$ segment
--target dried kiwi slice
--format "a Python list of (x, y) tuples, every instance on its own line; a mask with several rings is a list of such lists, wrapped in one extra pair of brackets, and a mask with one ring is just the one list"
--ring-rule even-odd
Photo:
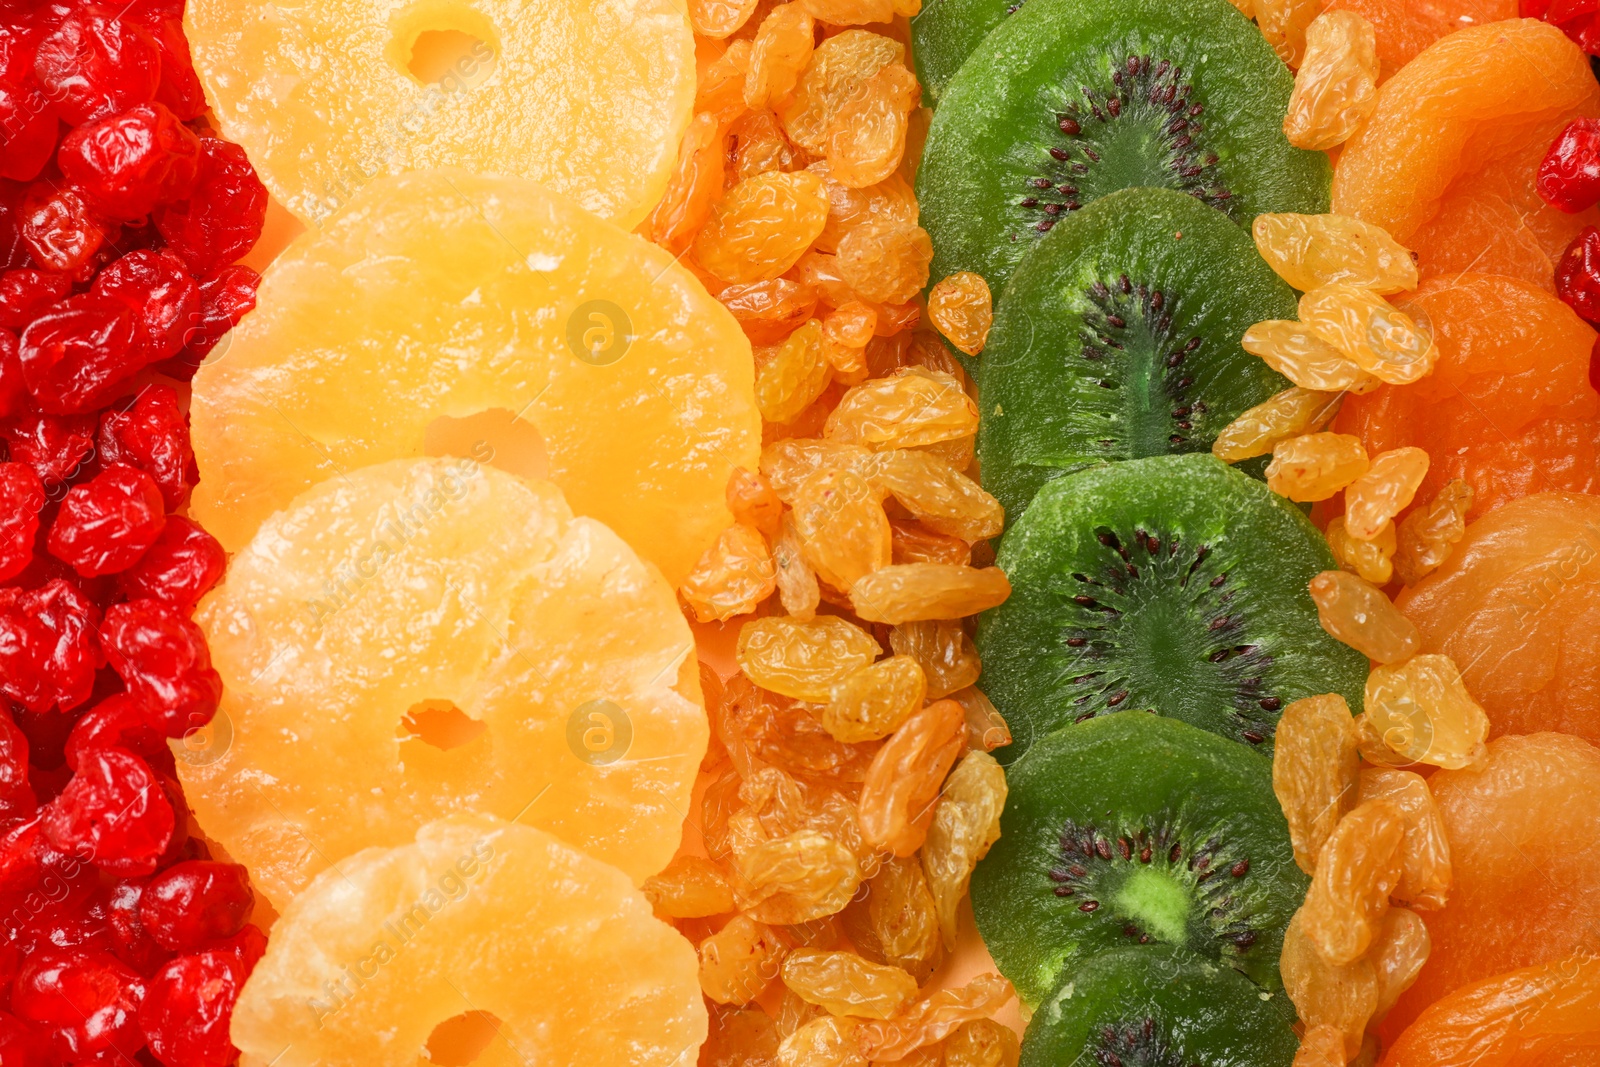
[(1126, 189), (1109, 194), (1064, 219), (1019, 265), (1003, 295), (982, 361), (980, 456), (985, 485), (1015, 519), (1044, 481), (1100, 461), (1209, 450), (1216, 434), (1239, 414), (1292, 384), (1239, 346), (1244, 331), (1258, 321), (1296, 317), (1296, 294), (1259, 256), (1248, 233), (1187, 195), (1164, 189)]
[(948, 87), (933, 118), (916, 184), (922, 222), (934, 241), (933, 280), (965, 269), (980, 272), (996, 292), (1031, 245), (1066, 214), (1116, 189), (1144, 186), (1174, 188), (1219, 209), (1244, 226), (1260, 212), (1326, 212), (1332, 171), (1325, 154), (1292, 148), (1281, 129), (1293, 78), (1255, 28), (1222, 0), (1031, 0), (980, 43)]
[(1023, 1042), (1020, 1067), (1112, 1067), (1290, 1067), (1299, 1044), (1292, 1030), (1293, 1011), (1282, 994), (1264, 998), (1250, 981), (1181, 949), (1148, 947), (1117, 950), (1092, 958), (1051, 993), (1031, 1019)]
[(981, 618), (977, 635), (986, 692), (1006, 718), (1016, 741), (995, 754), (1009, 761), (1056, 727), (1112, 713), (1148, 709), (1270, 753), (1277, 717), (1289, 701), (1335, 691), (1358, 707), (1368, 668), (1365, 657), (1323, 632), (1306, 586), (1313, 575), (1336, 566), (1324, 538), (1296, 508), (1261, 483), (1203, 453), (1123, 461), (1087, 469), (1048, 483), (1002, 540), (998, 558), (1014, 589), (1008, 601)]
[(1045, 737), (1008, 771), (1009, 796), (999, 840), (973, 875), (971, 895), (978, 926), (998, 966), (1032, 1005), (1095, 954), (1130, 945), (1170, 944), (1227, 964), (1266, 989), (1279, 989), (1278, 962), (1284, 928), (1303, 899), (1308, 880), (1295, 864), (1286, 824), (1271, 786), (1271, 764), (1264, 756), (1175, 720), (1144, 714), (1110, 716)]

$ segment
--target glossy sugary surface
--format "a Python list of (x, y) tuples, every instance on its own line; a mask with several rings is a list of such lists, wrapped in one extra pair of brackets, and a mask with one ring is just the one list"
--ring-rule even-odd
[[(1337, 691), (1357, 707), (1368, 667), (1365, 658), (1323, 632), (1306, 585), (1314, 575), (1335, 566), (1324, 539), (1293, 505), (1207, 454), (1130, 460), (1088, 469), (1048, 484), (1005, 537), (997, 559), (1014, 586), (1010, 599), (980, 620), (977, 642), (984, 666), (983, 688), (1005, 717), (1017, 742), (996, 754), (1008, 763), (1051, 730), (1088, 715), (1154, 710), (1270, 752), (1272, 729), (1283, 706), (1302, 697)], [(1156, 552), (1141, 535), (1157, 538)]]
[(980, 931), (1001, 970), (1015, 983), (1022, 1001), (1036, 1005), (1095, 953), (1135, 944), (1141, 935), (1157, 943), (1178, 945), (1241, 970), (1269, 989), (1278, 986), (1278, 953), (1284, 927), (1304, 896), (1308, 878), (1295, 866), (1286, 823), (1272, 790), (1271, 769), (1263, 756), (1175, 720), (1135, 713), (1111, 716), (1059, 731), (1037, 744), (1008, 771), (1009, 800), (1001, 821), (1001, 836), (972, 877), (973, 907)]
[(1021, 1062), (1024, 1067), (1059, 1067), (1070, 1064), (1202, 1064), (1206, 1067), (1289, 1067), (1298, 1043), (1291, 1028), (1294, 1011), (1281, 994), (1263, 1001), (1261, 991), (1242, 976), (1183, 950), (1153, 947), (1112, 950), (1088, 961), (1045, 1000), (1028, 1025)]
[(1543, 493), (1519, 499), (1472, 523), (1448, 561), (1398, 598), (1397, 604), (1422, 633), (1425, 651), (1449, 654), (1461, 668), (1468, 689), (1489, 714), (1493, 735), (1558, 729), (1600, 744), (1600, 649), (1594, 637), (1600, 628), (1600, 496)]
[[(529, 181), (433, 170), (375, 181), (338, 220), (301, 238), (274, 263), (262, 285), (257, 309), (233, 335), (229, 349), (196, 376), (192, 421), (203, 486), (195, 492), (193, 513), (230, 551), (243, 547), (262, 520), (312, 484), (366, 464), (423, 454), (425, 434), (436, 419), (500, 409), (536, 427), (548, 457), (548, 474), (577, 512), (604, 521), (677, 584), (731, 519), (723, 495), (733, 467), (756, 468), (759, 429), (749, 345), (738, 325), (668, 253), (616, 228)], [(598, 362), (578, 358), (591, 345), (600, 347)]]
[[(322, 870), (364, 847), (402, 843), (428, 820), (463, 810), (488, 812), (544, 828), (642, 881), (670, 859), (708, 733), (693, 665), (691, 635), (667, 584), (610, 531), (591, 519), (574, 519), (556, 488), (457, 459), (391, 462), (325, 481), (269, 520), (197, 613), (227, 690), (221, 710), (233, 739), (214, 761), (179, 759), (186, 792), (207, 832), (250, 868), (259, 887), (280, 906)], [(442, 749), (407, 732), (401, 718), (425, 701), (446, 701), (487, 728), (459, 747)]]
[[(922, 222), (934, 240), (933, 278), (968, 269), (983, 274), (995, 292), (1053, 217), (1020, 202), (1043, 195), (1034, 180), (1064, 184), (1078, 192), (1050, 199), (1083, 203), (1121, 188), (1140, 186), (1194, 189), (1242, 224), (1261, 211), (1320, 212), (1327, 208), (1327, 157), (1290, 147), (1280, 127), (1293, 79), (1255, 28), (1224, 0), (1032, 0), (978, 45), (940, 100), (916, 182)], [(1089, 87), (1102, 102), (1115, 90), (1114, 69), (1127, 85), (1119, 115), (1095, 119), (1080, 88)], [(1148, 104), (1148, 92), (1190, 85), (1188, 108)], [(1178, 117), (1205, 127), (1183, 134), (1162, 132)], [(1079, 134), (1065, 135), (1057, 125), (1067, 112), (1078, 113)], [(1129, 77), (1126, 63), (1143, 56), (1150, 66)], [(1089, 163), (1081, 148), (1092, 139), (1101, 160)], [(1071, 160), (1051, 158), (1050, 147), (1066, 152)]]
[[(670, 0), (609, 0), (593, 4), (562, 0), (347, 0), (291, 5), (258, 4), (235, 0), (192, 0), (185, 24), (195, 63), (226, 137), (243, 145), (270, 190), (303, 221), (319, 223), (339, 210), (373, 177), (438, 166), (517, 176), (540, 182), (629, 229), (642, 220), (664, 191), (690, 114), (697, 80), (688, 13)], [(463, 34), (477, 42), (464, 59), (425, 80), (408, 69), (420, 34), (444, 32)]]
[(1289, 382), (1238, 345), (1246, 330), (1261, 320), (1294, 317), (1295, 295), (1257, 255), (1248, 233), (1193, 198), (1170, 190), (1131, 189), (1110, 193), (1063, 219), (1016, 271), (1008, 287), (982, 360), (979, 453), (985, 486), (1015, 520), (1044, 481), (1095, 463), (1179, 452), (1208, 452), (1217, 432), (1246, 410), (1288, 387)]
[(1438, 771), (1428, 780), (1450, 844), (1454, 881), (1445, 909), (1422, 913), (1432, 939), (1432, 952), (1418, 979), (1386, 1019), (1383, 1033), (1392, 1039), (1429, 1004), (1461, 987), (1514, 969), (1559, 961), (1577, 951), (1593, 953), (1600, 906), (1593, 873), (1600, 860), (1600, 750), (1581, 739), (1552, 732), (1500, 738), (1490, 743), (1487, 764), (1479, 770)]
[(241, 994), (231, 1034), (248, 1059), (291, 1067), (414, 1067), (436, 1025), (467, 1011), (493, 1016), (495, 1037), (473, 1062), (488, 1067), (581, 1062), (599, 1067), (657, 1067), (689, 1063), (708, 1030), (692, 946), (651, 914), (650, 905), (623, 874), (537, 829), (481, 816), (455, 816), (422, 826), (413, 842), (362, 851), (336, 872), (326, 872), (286, 909), (273, 928), (269, 948)]

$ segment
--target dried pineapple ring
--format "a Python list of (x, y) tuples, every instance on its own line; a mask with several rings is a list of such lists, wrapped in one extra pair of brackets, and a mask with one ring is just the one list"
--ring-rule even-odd
[(668, 253), (599, 219), (532, 182), (435, 171), (377, 180), (338, 220), (298, 241), (267, 271), (255, 311), (240, 325), (224, 355), (201, 370), (195, 382), (191, 430), (202, 479), (191, 511), (230, 551), (242, 548), (266, 517), (324, 478), (364, 465), (423, 454), (426, 429), (438, 418), (501, 409), (538, 428), (548, 455), (548, 473), (575, 510), (605, 523), (678, 584), (731, 520), (724, 489), (735, 467), (756, 468), (761, 433), (750, 347), (736, 321)]
[[(573, 517), (555, 487), (454, 458), (394, 461), (329, 479), (271, 518), (196, 613), (226, 687), (221, 712), (232, 725), (232, 744), (212, 762), (179, 751), (180, 775), (198, 818), (280, 907), (323, 869), (365, 848), (409, 841), (419, 825), (457, 811), (486, 812), (540, 827), (641, 880), (664, 867), (674, 852), (708, 734), (690, 632), (668, 585), (603, 525)], [(459, 727), (456, 737), (430, 742), (429, 721)]]
[(262, 4), (249, 0), (190, 0), (184, 21), (196, 68), (225, 135), (243, 145), (269, 188), (300, 220), (320, 226), (374, 177), (436, 166), (532, 178), (630, 229), (644, 219), (665, 189), (692, 112), (696, 75), (692, 29), (682, 3), (671, 0), (610, 0), (604, 4), (563, 0), (320, 0), (316, 3)]
[(412, 844), (362, 851), (336, 872), (325, 873), (287, 908), (272, 930), (268, 951), (246, 984), (233, 1014), (231, 1035), (248, 1062), (293, 1066), (416, 1067), (436, 1025), (467, 1012), (487, 1013), (496, 1036), (473, 1062), (479, 1067), (582, 1063), (590, 1067), (689, 1067), (707, 1031), (694, 950), (678, 933), (652, 916), (649, 903), (622, 874), (536, 829), (480, 816), (456, 816), (422, 826)]

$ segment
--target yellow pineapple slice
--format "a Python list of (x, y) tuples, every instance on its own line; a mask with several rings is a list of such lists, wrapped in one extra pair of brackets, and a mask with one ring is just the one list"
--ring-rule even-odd
[(191, 431), (202, 477), (191, 512), (232, 551), (244, 545), (267, 516), (325, 478), (371, 463), (423, 455), (430, 425), (497, 409), (538, 429), (552, 479), (577, 513), (598, 518), (658, 566), (675, 587), (731, 520), (724, 489), (734, 467), (756, 467), (761, 435), (749, 344), (734, 318), (664, 251), (528, 181), (433, 170), (377, 180), (329, 226), (303, 235), (267, 270), (255, 309), (232, 335), (230, 346), (195, 379)]
[(708, 1030), (694, 950), (680, 934), (653, 916), (649, 904), (624, 875), (536, 829), (480, 816), (455, 816), (422, 826), (414, 843), (362, 852), (318, 879), (286, 909), (272, 930), (268, 950), (248, 981), (233, 1013), (232, 1036), (246, 1062), (291, 1067), (417, 1067), (464, 1015), (481, 1022), (485, 1046), (472, 1061), (477, 1067), (583, 1064), (587, 1067), (691, 1067)]
[(435, 166), (535, 179), (629, 229), (643, 220), (664, 192), (692, 111), (696, 77), (692, 28), (680, 0), (321, 0), (305, 3), (262, 3), (257, 0), (190, 0), (184, 20), (196, 67), (225, 136), (243, 145), (267, 186), (300, 220), (317, 227), (344, 207), (375, 177)]
[(664, 867), (674, 852), (708, 736), (690, 630), (667, 583), (601, 523), (573, 516), (556, 488), (460, 458), (391, 461), (324, 481), (268, 520), (196, 613), (226, 687), (220, 713), (231, 730), (231, 743), (197, 753), (177, 743), (180, 776), (200, 823), (281, 907), (321, 871), (364, 848), (408, 842), (423, 823), (457, 811), (485, 812), (545, 829), (640, 881)]

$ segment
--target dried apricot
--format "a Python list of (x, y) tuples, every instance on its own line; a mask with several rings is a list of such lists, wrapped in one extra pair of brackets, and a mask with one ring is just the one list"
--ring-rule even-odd
[(1380, 83), (1386, 80), (1433, 42), (1466, 26), (1479, 25), (1517, 18), (1520, 10), (1515, 0), (1439, 0), (1426, 4), (1418, 4), (1405, 0), (1333, 0), (1324, 11), (1350, 11), (1361, 15), (1375, 27), (1376, 50), (1380, 63)]

